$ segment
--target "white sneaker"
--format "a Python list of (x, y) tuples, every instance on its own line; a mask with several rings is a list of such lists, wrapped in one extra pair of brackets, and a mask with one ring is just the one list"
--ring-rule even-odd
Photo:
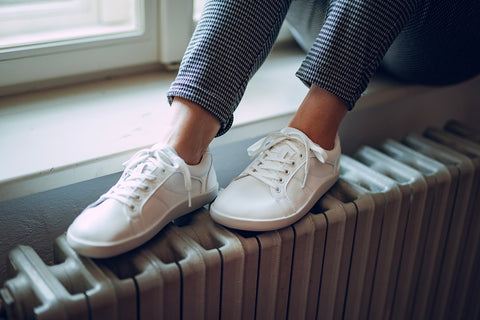
[(217, 222), (231, 228), (252, 231), (266, 231), (279, 229), (291, 225), (305, 215), (313, 206), (329, 189), (337, 180), (340, 173), (339, 159), (341, 152), (339, 139), (337, 135), (334, 149), (329, 151), (325, 150), (313, 142), (303, 133), (296, 129), (287, 127), (280, 131), (272, 134), (252, 145), (248, 150), (250, 156), (258, 156), (250, 165), (221, 192), (210, 207), (210, 213), (213, 219)]
[(83, 255), (96, 258), (105, 258), (121, 254), (141, 245), (153, 237), (172, 220), (191, 212), (212, 201), (217, 195), (218, 185), (215, 172), (213, 167), (211, 154), (207, 151), (203, 157), (201, 163), (195, 166), (189, 166), (177, 155), (174, 149), (168, 146), (157, 146), (140, 151), (130, 160), (125, 163), (125, 170), (117, 184), (95, 202), (86, 208), (74, 221), (68, 229), (66, 237), (69, 244), (78, 252)]

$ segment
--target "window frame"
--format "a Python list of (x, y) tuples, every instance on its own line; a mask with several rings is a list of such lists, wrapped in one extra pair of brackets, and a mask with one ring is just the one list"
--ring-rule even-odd
[(143, 11), (145, 24), (143, 31), (64, 41), (59, 45), (34, 45), (19, 49), (11, 50), (0, 50), (0, 95), (11, 94), (43, 87), (49, 87), (48, 83), (57, 83), (83, 81), (91, 77), (106, 77), (117, 74), (119, 70), (132, 69), (158, 68), (159, 65), (176, 66), (181, 59), (193, 31), (193, 0), (144, 0)]

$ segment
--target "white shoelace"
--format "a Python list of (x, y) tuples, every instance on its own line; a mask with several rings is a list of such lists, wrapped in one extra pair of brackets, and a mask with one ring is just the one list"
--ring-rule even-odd
[[(312, 152), (320, 162), (325, 163), (328, 156), (325, 150), (319, 146), (315, 144), (307, 137), (299, 132), (289, 130), (285, 132), (283, 131), (273, 133), (258, 141), (248, 148), (248, 154), (252, 157), (259, 156), (246, 171), (244, 175), (239, 176), (239, 178), (246, 175), (251, 175), (269, 186), (274, 188), (278, 191), (278, 184), (283, 182), (283, 177), (294, 171), (303, 161), (297, 163), (292, 159), (295, 154), (299, 154), (302, 159), (305, 158), (304, 170), (305, 170), (302, 188), (304, 188), (306, 183), (309, 167), (310, 152)], [(282, 143), (286, 144), (292, 150), (293, 154), (278, 152), (275, 147)]]
[[(192, 187), (190, 171), (186, 163), (172, 151), (166, 148), (159, 148), (154, 146), (150, 149), (142, 150), (135, 154), (131, 159), (124, 163), (125, 169), (118, 183), (114, 186), (105, 194), (100, 198), (100, 202), (106, 199), (115, 199), (127, 205), (132, 209), (135, 207), (135, 201), (140, 200), (151, 187), (151, 182), (155, 182), (159, 177), (153, 172), (156, 170), (161, 170), (161, 174), (172, 173), (179, 169), (183, 174), (185, 184), (185, 188), (188, 194), (188, 198), (189, 208), (191, 205), (191, 193)], [(167, 170), (168, 167), (172, 168)]]

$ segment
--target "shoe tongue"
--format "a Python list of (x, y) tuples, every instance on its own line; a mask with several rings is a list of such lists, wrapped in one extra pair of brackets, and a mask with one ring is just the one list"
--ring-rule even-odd
[(281, 132), (286, 135), (291, 135), (293, 134), (303, 136), (307, 138), (308, 140), (308, 137), (301, 131), (295, 128), (291, 127), (286, 127), (282, 129)]
[(290, 157), (296, 153), (298, 151), (291, 147), (291, 145), (297, 143), (294, 141), (290, 141), (290, 144), (285, 141), (281, 141), (273, 146), (270, 152), (279, 156), (280, 158), (285, 159)]
[(178, 158), (178, 154), (174, 148), (168, 145), (165, 145), (157, 144), (153, 146), (152, 146), (151, 150), (154, 151), (158, 150), (159, 151), (163, 153), (167, 157), (162, 157), (163, 162), (167, 162), (166, 163), (171, 166), (174, 166), (174, 159)]
[(153, 165), (146, 163), (148, 162), (144, 162), (136, 165), (130, 173), (130, 177), (140, 177), (144, 174), (151, 174), (155, 169)]
[(163, 163), (170, 166), (174, 166), (174, 158), (178, 157), (174, 149), (168, 146), (158, 145), (158, 144), (151, 147), (149, 156), (142, 161), (138, 163), (132, 168), (132, 172), (131, 176), (154, 173), (159, 167), (159, 163)]

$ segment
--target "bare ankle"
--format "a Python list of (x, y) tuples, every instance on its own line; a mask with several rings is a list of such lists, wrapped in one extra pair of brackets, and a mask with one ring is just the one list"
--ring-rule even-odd
[(179, 144), (172, 144), (171, 146), (174, 148), (177, 153), (178, 156), (184, 160), (187, 165), (196, 165), (200, 163), (206, 150), (207, 149), (193, 149), (185, 145)]
[(176, 150), (178, 154), (187, 164), (192, 165), (198, 164), (201, 160), (203, 155), (220, 128), (220, 123), (218, 119), (209, 112), (197, 104), (181, 98), (175, 98), (170, 111), (170, 118), (166, 127), (163, 133), (163, 142), (171, 146)]
[(313, 85), (294, 116), (288, 126), (298, 129), (304, 133), (315, 143), (327, 150), (332, 150), (335, 146), (335, 140), (340, 124), (348, 110), (346, 103), (336, 96), (314, 85)]

